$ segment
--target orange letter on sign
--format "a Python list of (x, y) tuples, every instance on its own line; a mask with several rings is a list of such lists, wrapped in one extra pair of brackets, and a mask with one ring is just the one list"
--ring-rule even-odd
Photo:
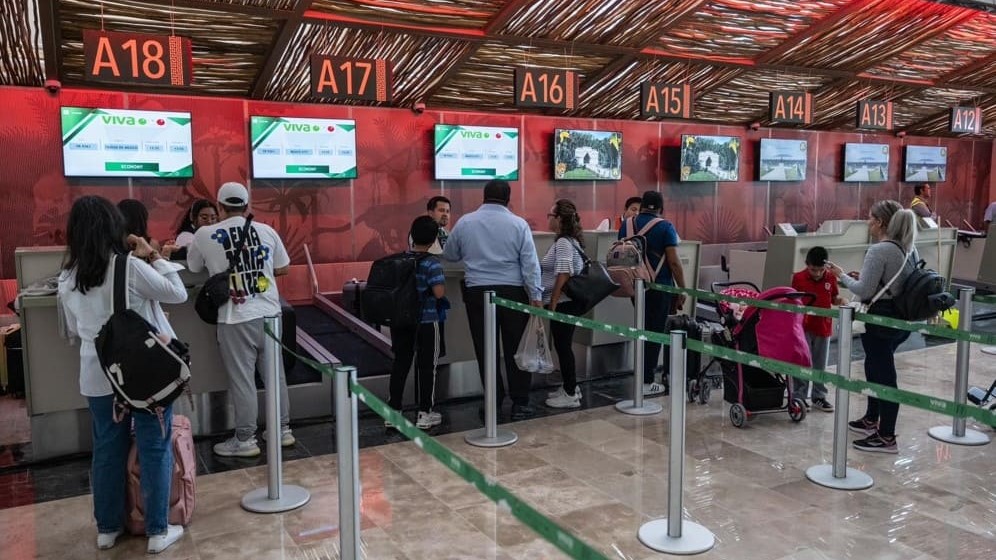
[(647, 97), (646, 105), (643, 112), (652, 113), (659, 113), (660, 109), (657, 91), (657, 87), (651, 86), (649, 89)]
[(120, 72), (117, 64), (108, 38), (103, 36), (99, 38), (93, 67), (91, 71), (91, 76), (99, 76), (101, 69), (105, 67), (110, 69), (115, 77), (120, 77)]
[(526, 101), (527, 97), (531, 97), (533, 103), (538, 103), (534, 83), (533, 85), (532, 73), (527, 72), (524, 77), (523, 87), (520, 96), (520, 101)]
[(777, 102), (774, 117), (776, 119), (783, 119), (787, 118), (786, 109), (784, 102), (784, 97), (778, 95)]
[(317, 92), (319, 93), (323, 92), (326, 85), (330, 86), (333, 93), (338, 95), (338, 91), (334, 75), (334, 70), (330, 60), (326, 59), (322, 61), (321, 71), (317, 86)]

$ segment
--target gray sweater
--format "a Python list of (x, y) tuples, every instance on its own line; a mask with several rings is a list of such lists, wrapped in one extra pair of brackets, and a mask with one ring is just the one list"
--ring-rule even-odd
[[(903, 285), (906, 279), (912, 271), (912, 266), (905, 266), (905, 253), (897, 244), (887, 241), (881, 241), (870, 246), (866, 254), (860, 273), (860, 279), (856, 280), (845, 274), (840, 279), (842, 285), (859, 297), (862, 302), (869, 302), (882, 287), (891, 280), (901, 267), (903, 270), (888, 290), (895, 294)], [(915, 262), (920, 259), (914, 249), (911, 259)], [(885, 292), (880, 299), (891, 299), (890, 292)]]

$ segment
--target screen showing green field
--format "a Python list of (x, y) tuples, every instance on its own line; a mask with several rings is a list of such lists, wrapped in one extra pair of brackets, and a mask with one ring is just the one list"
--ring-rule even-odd
[(807, 151), (807, 140), (762, 138), (760, 142), (760, 163), (758, 181), (801, 181), (806, 179)]
[(844, 182), (882, 182), (887, 181), (889, 161), (889, 146), (883, 144), (845, 143), (844, 172), (843, 178)]
[(193, 176), (191, 121), (190, 113), (179, 112), (143, 111), (91, 108), (61, 107), (61, 116), (64, 174), (70, 177), (137, 177), (188, 178)]
[(253, 178), (262, 179), (353, 179), (357, 177), (356, 140), (356, 126), (353, 120), (252, 116), (250, 120), (251, 134)]
[(906, 145), (904, 181), (909, 182), (944, 182), (946, 178), (947, 148), (942, 146), (920, 146)]
[(727, 136), (682, 135), (681, 148), (680, 180), (684, 182), (704, 182), (737, 181), (739, 177), (740, 138)]
[(494, 179), (517, 180), (519, 167), (519, 133), (517, 129), (474, 126), (468, 126), (437, 124), (435, 128), (435, 179), (440, 180), (487, 180)]

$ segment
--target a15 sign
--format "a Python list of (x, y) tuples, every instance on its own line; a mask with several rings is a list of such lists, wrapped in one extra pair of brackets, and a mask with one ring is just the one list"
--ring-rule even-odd
[(962, 133), (977, 134), (981, 133), (981, 107), (969, 107), (957, 106), (951, 108), (951, 115), (949, 125), (950, 132), (957, 133)]
[(316, 54), (310, 57), (310, 71), (311, 96), (329, 99), (356, 99), (383, 102), (390, 102), (392, 94), (391, 82), (392, 78), (390, 62), (384, 59), (366, 59)]
[(186, 86), (192, 83), (192, 66), (191, 43), (189, 39), (170, 35), (152, 35), (91, 30), (83, 30), (84, 56), (84, 75), (87, 80), (120, 83), (136, 83), (169, 86)]
[(893, 130), (893, 104), (889, 101), (873, 100), (867, 99), (858, 101), (856, 112), (856, 127), (860, 129), (883, 130)]
[(813, 123), (813, 101), (811, 93), (804, 91), (775, 91), (770, 93), (769, 104), (769, 117), (771, 121), (780, 123), (803, 124), (808, 125)]
[(574, 108), (576, 103), (578, 87), (577, 75), (574, 71), (552, 69), (519, 67), (514, 70), (514, 85), (515, 105), (519, 107), (537, 107), (565, 109), (569, 110)]
[(692, 94), (690, 84), (678, 84), (645, 82), (641, 84), (640, 109), (641, 118), (652, 118), (657, 117), (690, 119), (692, 112)]

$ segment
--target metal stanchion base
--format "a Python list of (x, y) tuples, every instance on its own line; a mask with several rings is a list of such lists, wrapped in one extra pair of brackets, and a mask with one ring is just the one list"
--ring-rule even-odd
[(996, 355), (996, 346), (989, 346), (987, 347), (982, 347), (981, 350), (983, 353), (991, 355)]
[(955, 436), (951, 425), (946, 426), (939, 426), (928, 429), (928, 435), (934, 439), (957, 445), (972, 446), (980, 446), (990, 443), (990, 438), (985, 434), (976, 430), (966, 428), (964, 436)]
[(482, 428), (470, 432), (465, 435), (465, 441), (470, 445), (486, 448), (494, 448), (508, 446), (514, 444), (518, 439), (517, 433), (507, 430), (496, 430), (496, 437), (486, 437), (486, 430)]
[(677, 538), (668, 537), (667, 519), (659, 519), (642, 524), (638, 532), (638, 537), (642, 544), (656, 551), (676, 555), (690, 555), (703, 553), (713, 548), (715, 544), (715, 536), (703, 526), (686, 520), (682, 522), (681, 530), (682, 536)]
[(644, 400), (642, 407), (636, 407), (634, 400), (625, 400), (618, 402), (615, 406), (616, 410), (622, 413), (632, 415), (651, 415), (661, 413), (663, 409), (662, 405)]
[(806, 472), (806, 477), (812, 482), (828, 488), (843, 490), (863, 490), (871, 487), (874, 482), (871, 476), (857, 469), (846, 467), (845, 476), (841, 478), (834, 477), (833, 472), (833, 467), (830, 463), (811, 467)]
[(273, 500), (269, 498), (269, 490), (265, 487), (256, 489), (246, 494), (243, 498), (241, 504), (245, 510), (257, 513), (279, 513), (296, 509), (308, 503), (311, 496), (308, 490), (296, 485), (282, 485), (279, 499)]

